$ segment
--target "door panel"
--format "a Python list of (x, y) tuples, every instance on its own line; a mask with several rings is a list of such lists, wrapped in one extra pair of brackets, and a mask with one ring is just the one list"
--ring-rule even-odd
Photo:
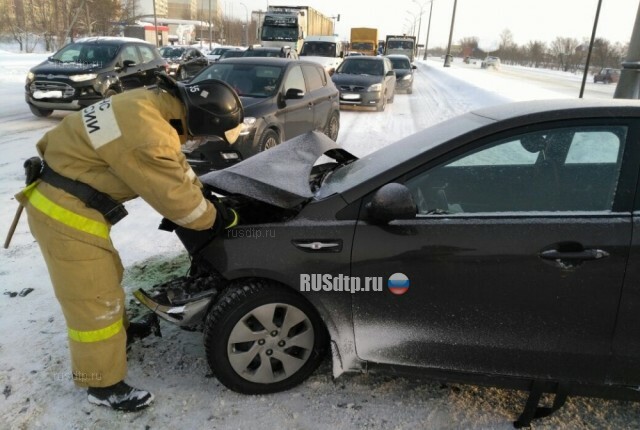
[[(632, 232), (630, 212), (612, 212), (628, 127), (581, 127), (557, 128), (496, 140), (411, 174), (404, 181), (416, 201), (418, 216), (413, 220), (397, 220), (383, 227), (367, 223), (363, 208), (354, 239), (352, 276), (380, 276), (387, 280), (393, 273), (403, 273), (411, 280), (408, 292), (399, 296), (388, 293), (354, 295), (353, 302), (356, 347), (359, 358), (375, 362), (538, 378), (565, 378), (597, 383), (605, 380)], [(584, 140), (597, 142), (598, 152), (589, 146), (575, 153)]]
[(307, 89), (302, 70), (300, 66), (294, 66), (289, 71), (285, 79), (283, 90), (283, 97), (287, 91), (292, 88), (303, 90), (306, 94), (300, 99), (287, 99), (283, 101), (286, 105), (283, 111), (285, 119), (284, 130), (285, 140), (299, 135), (313, 129), (314, 107), (313, 101)]

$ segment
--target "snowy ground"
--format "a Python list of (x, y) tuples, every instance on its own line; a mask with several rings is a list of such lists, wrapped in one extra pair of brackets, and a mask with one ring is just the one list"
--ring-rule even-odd
[[(303, 429), (343, 429), (486, 428), (509, 429), (524, 403), (525, 394), (521, 392), (375, 375), (347, 375), (333, 381), (329, 362), (325, 362), (308, 381), (288, 392), (265, 396), (243, 396), (227, 390), (211, 377), (204, 358), (201, 334), (182, 331), (163, 323), (164, 338), (146, 338), (129, 352), (129, 382), (155, 392), (156, 404), (139, 414), (121, 414), (86, 403), (84, 390), (75, 389), (70, 378), (65, 324), (50, 284), (44, 263), (23, 219), (8, 250), (3, 250), (0, 277), (3, 292), (18, 292), (29, 286), (35, 290), (25, 297), (0, 295), (0, 391), (0, 428), (23, 429), (217, 428), (240, 429), (253, 427)], [(419, 63), (413, 95), (399, 94), (384, 113), (343, 110), (339, 143), (359, 157), (433, 124), (475, 108), (517, 100), (541, 98), (578, 97), (579, 76), (504, 67), (501, 71), (484, 70), (457, 62), (445, 70), (437, 59)], [(57, 124), (66, 113), (57, 112), (49, 119), (33, 118), (23, 100), (23, 81), (29, 67), (45, 58), (42, 54), (12, 54), (0, 52), (0, 149), (3, 155), (0, 165), (0, 233), (5, 236), (16, 208), (13, 194), (23, 186), (22, 161), (35, 153), (34, 144), (44, 131)], [(175, 236), (155, 230), (161, 218), (140, 200), (126, 204), (130, 215), (113, 230), (113, 239), (128, 271), (124, 282), (127, 293), (163, 281), (187, 268), (184, 253)], [(639, 428), (640, 404), (572, 397), (559, 413), (534, 424), (535, 428)], [(587, 84), (587, 97), (612, 97), (614, 86)]]

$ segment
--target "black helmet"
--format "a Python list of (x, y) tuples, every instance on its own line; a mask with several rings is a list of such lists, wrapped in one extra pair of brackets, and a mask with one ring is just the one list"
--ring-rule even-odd
[(242, 124), (244, 119), (243, 110), (239, 97), (229, 84), (219, 80), (210, 79), (191, 84), (178, 83), (179, 94), (186, 106), (187, 125), (189, 134), (193, 136), (224, 136), (232, 143), (239, 133), (232, 133), (235, 137), (225, 135), (225, 132), (232, 131)]

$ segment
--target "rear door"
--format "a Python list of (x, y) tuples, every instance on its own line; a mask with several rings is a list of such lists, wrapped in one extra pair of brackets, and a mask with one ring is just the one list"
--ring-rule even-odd
[(156, 79), (155, 72), (166, 71), (162, 65), (163, 62), (151, 46), (141, 44), (137, 46), (142, 60), (140, 78), (144, 85), (152, 85), (156, 83)]
[(394, 274), (402, 274), (411, 284), (405, 295), (363, 293), (352, 296), (357, 355), (364, 360), (458, 371), (542, 378), (559, 378), (602, 383), (610, 363), (612, 340), (630, 246), (632, 227), (630, 190), (634, 188), (639, 164), (629, 156), (622, 163), (624, 150), (633, 155), (637, 141), (628, 122), (613, 120), (547, 125), (535, 132), (530, 128), (487, 139), (399, 178), (412, 192), (418, 211), (415, 219), (393, 221), (384, 228), (359, 220), (354, 238), (352, 276), (380, 276), (386, 281)]
[[(143, 86), (147, 80), (148, 76), (143, 66), (141, 58), (136, 44), (125, 44), (121, 50), (119, 64), (123, 67), (118, 75), (124, 91), (127, 90)], [(127, 61), (128, 66), (124, 66)]]
[[(307, 87), (301, 65), (297, 64), (289, 68), (283, 82), (282, 99), (280, 101), (284, 115), (284, 140), (290, 139), (313, 129), (314, 119), (314, 101)], [(285, 99), (285, 95), (291, 88), (303, 91), (303, 97), (296, 99)]]

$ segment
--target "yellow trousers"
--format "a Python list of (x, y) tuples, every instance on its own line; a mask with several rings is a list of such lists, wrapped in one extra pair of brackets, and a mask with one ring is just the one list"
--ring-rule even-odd
[[(125, 295), (121, 286), (123, 267), (118, 253), (70, 237), (54, 229), (36, 217), (29, 216), (29, 226), (42, 251), (56, 295), (62, 309), (68, 329), (73, 379), (75, 384), (80, 387), (104, 387), (112, 385), (124, 379), (127, 371), (126, 354), (126, 334), (125, 329), (128, 325), (125, 313)], [(27, 213), (34, 209), (27, 207)]]

